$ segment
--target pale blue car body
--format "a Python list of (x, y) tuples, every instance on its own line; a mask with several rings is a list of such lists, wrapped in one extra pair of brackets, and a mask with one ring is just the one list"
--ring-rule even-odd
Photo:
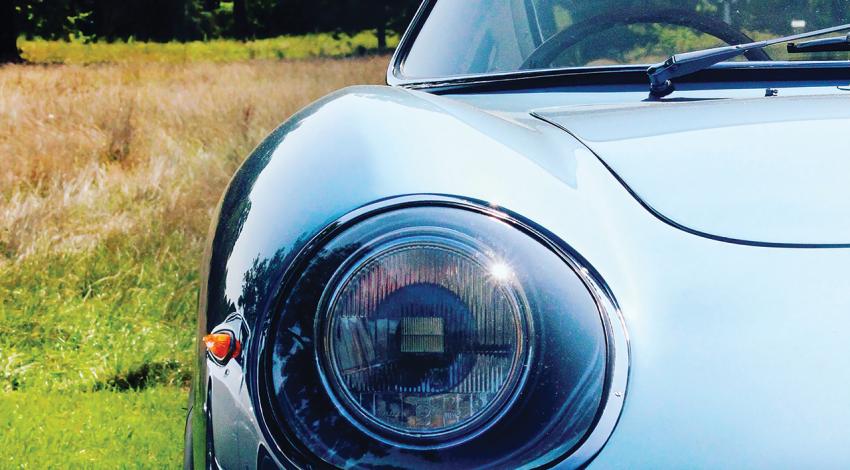
[[(232, 321), (246, 331), (243, 360), (217, 365), (200, 349), (191, 418), (195, 466), (213, 439), (215, 463), (227, 469), (269, 464), (291, 466), (271, 438), (257, 399), (254, 357), (278, 278), (309, 238), (361, 207), (406, 198), (463, 198), (521, 215), (563, 240), (594, 268), (615, 299), (622, 330), (628, 337), (628, 379), (618, 391), (619, 410), (588, 468), (850, 468), (850, 193), (850, 91), (833, 81), (748, 81), (723, 84), (683, 84), (672, 101), (646, 102), (646, 88), (637, 85), (551, 88), (497, 92), (436, 94), (398, 86), (368, 86), (343, 89), (300, 111), (262, 143), (235, 177), (217, 219), (202, 284), (200, 334)], [(267, 263), (268, 288), (257, 297), (247, 294), (246, 280), (257, 264)], [(778, 96), (765, 96), (765, 88), (777, 88)], [(238, 205), (241, 214), (236, 225), (232, 213)]]

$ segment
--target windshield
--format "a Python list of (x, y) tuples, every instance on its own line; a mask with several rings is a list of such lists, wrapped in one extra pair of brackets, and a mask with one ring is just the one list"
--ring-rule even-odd
[[(500, 73), (556, 68), (643, 64), (659, 63), (672, 54), (730, 44), (737, 44), (808, 31), (850, 22), (850, 0), (596, 0), (431, 0), (430, 9), (403, 62), (402, 75), (406, 78), (417, 79)], [(788, 53), (784, 43), (736, 60), (826, 61), (850, 59), (850, 52)]]

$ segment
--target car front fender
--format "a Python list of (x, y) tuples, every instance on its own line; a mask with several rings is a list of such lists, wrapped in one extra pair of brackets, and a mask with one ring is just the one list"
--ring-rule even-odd
[[(372, 86), (343, 89), (302, 110), (273, 132), (242, 165), (231, 182), (214, 217), (210, 244), (203, 266), (199, 315), (199, 341), (195, 410), (217, 409), (216, 399), (206, 396), (206, 390), (231, 384), (233, 390), (221, 391), (230, 404), (238, 396), (240, 414), (227, 413), (235, 428), (255, 430), (253, 439), (268, 442), (257, 413), (256, 382), (248, 365), (257, 363), (258, 341), (284, 275), (295, 256), (312, 238), (349, 212), (374, 202), (413, 194), (426, 199), (431, 195), (448, 195), (477, 201), (495, 208), (507, 208), (549, 229), (569, 234), (569, 242), (575, 249), (594, 252), (616, 264), (604, 238), (621, 232), (611, 224), (645, 225), (676, 232), (651, 218), (583, 144), (562, 131), (527, 114), (492, 114), (445, 97), (397, 88)], [(207, 359), (200, 338), (234, 315), (240, 316), (253, 334), (246, 337), (240, 375), (243, 380), (222, 379), (223, 369)], [(195, 412), (193, 425), (195, 457), (208, 448), (206, 413)], [(246, 444), (221, 446), (216, 443), (217, 455), (246, 448)]]

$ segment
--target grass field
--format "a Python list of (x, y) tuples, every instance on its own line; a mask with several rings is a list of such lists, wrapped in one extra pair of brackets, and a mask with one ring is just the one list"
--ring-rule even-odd
[[(164, 43), (117, 42), (113, 43), (102, 42), (86, 43), (81, 41), (67, 42), (37, 40), (19, 40), (19, 47), (23, 50), (25, 59), (38, 63), (67, 63), (78, 64), (144, 62), (160, 62), (181, 63), (198, 61), (227, 62), (262, 59), (292, 59), (321, 58), (362, 55), (377, 48), (377, 38), (370, 32), (363, 32), (353, 36), (341, 35), (334, 36), (326, 33), (253, 40), (244, 42), (230, 39), (219, 39), (203, 42), (196, 41), (183, 43), (178, 42)], [(389, 35), (388, 46), (393, 47), (398, 43), (398, 35)]]
[[(213, 209), (229, 177), (250, 149), (293, 112), (321, 95), (350, 84), (382, 82), (389, 58), (205, 61), (218, 52), (196, 51), (172, 61), (171, 45), (114, 45), (122, 51), (77, 52), (76, 45), (23, 43), (27, 57), (65, 64), (0, 66), (0, 376), (0, 468), (178, 467), (181, 463), (183, 422), (195, 327), (194, 322), (198, 285), (197, 268)], [(134, 60), (110, 60), (113, 55)]]

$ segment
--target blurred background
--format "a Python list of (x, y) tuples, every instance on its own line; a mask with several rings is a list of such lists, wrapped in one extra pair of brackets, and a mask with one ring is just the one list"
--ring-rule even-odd
[[(0, 0), (0, 468), (179, 467), (182, 463), (182, 438), (195, 336), (198, 270), (212, 213), (232, 173), (262, 138), (296, 111), (322, 95), (351, 84), (383, 84), (390, 54), (420, 1), (416, 0)], [(756, 38), (822, 26), (848, 15), (846, 0), (789, 0), (784, 3), (803, 23), (788, 23), (789, 14), (772, 17), (746, 15), (777, 0), (674, 0), (659, 3), (721, 15)], [(716, 40), (683, 28), (635, 24), (575, 49), (575, 62), (606, 64), (664, 57), (665, 52), (713, 45)], [(559, 17), (559, 28), (615, 4), (639, 6), (638, 0), (584, 2), (563, 0), (573, 14)], [(638, 45), (625, 49), (618, 42)]]

